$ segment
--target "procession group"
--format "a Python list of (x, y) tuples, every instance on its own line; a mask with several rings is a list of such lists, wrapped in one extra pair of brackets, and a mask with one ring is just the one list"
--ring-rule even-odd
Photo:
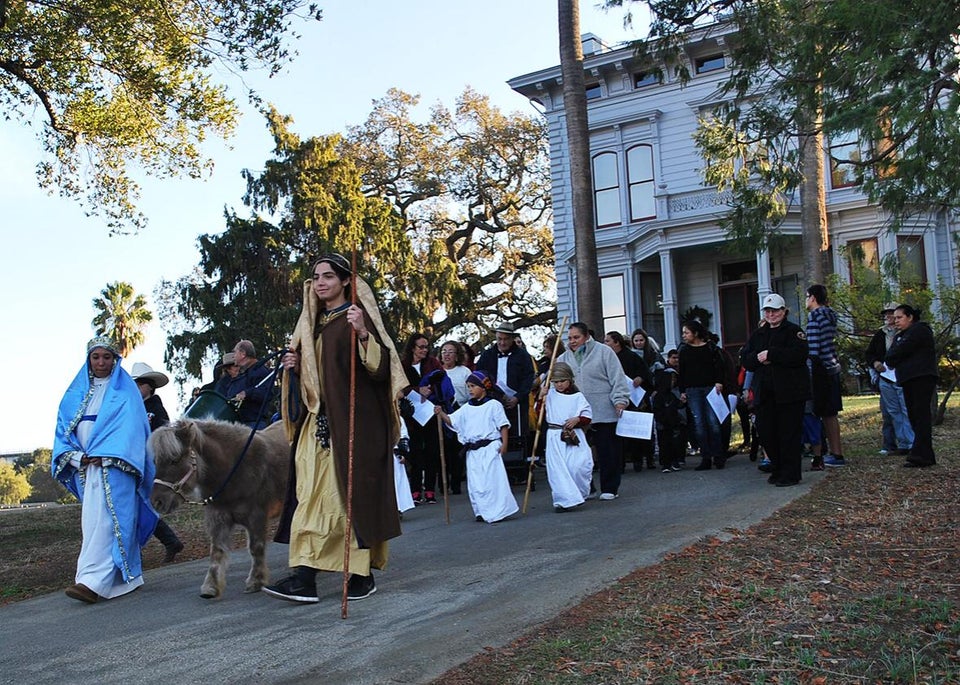
[[(837, 417), (840, 410), (840, 366), (835, 347), (836, 317), (820, 284), (809, 287), (807, 331), (788, 320), (784, 298), (772, 293), (762, 301), (763, 319), (735, 360), (699, 320), (684, 322), (681, 345), (664, 356), (647, 332), (637, 329), (629, 339), (614, 331), (597, 341), (586, 324), (577, 321), (566, 328), (566, 347), (553, 335), (545, 341), (543, 355), (534, 360), (509, 322), (496, 327), (496, 342), (475, 357), (470, 347), (456, 340), (442, 342), (435, 357), (427, 335), (411, 334), (399, 355), (386, 330), (372, 291), (340, 254), (318, 258), (303, 291), (303, 307), (288, 348), (279, 359), (279, 414), (291, 446), (291, 481), (278, 540), (289, 544), (290, 575), (263, 589), (268, 595), (293, 602), (317, 602), (316, 573), (349, 571), (348, 599), (361, 600), (377, 592), (372, 570), (386, 567), (389, 540), (400, 535), (400, 510), (410, 505), (431, 505), (440, 493), (459, 494), (464, 481), (476, 521), (496, 523), (518, 512), (504, 459), (513, 452), (524, 471), (531, 460), (544, 459), (555, 512), (575, 511), (588, 498), (616, 500), (625, 463), (651, 467), (656, 457), (664, 474), (682, 470), (690, 447), (700, 450), (698, 470), (723, 469), (728, 455), (733, 415), (738, 413), (754, 458), (762, 448), (771, 484), (783, 487), (800, 483), (803, 445), (813, 452), (812, 468), (844, 465)], [(51, 471), (82, 503), (82, 544), (75, 581), (65, 594), (87, 603), (126, 594), (143, 584), (140, 549), (159, 526), (150, 502), (155, 469), (147, 447), (150, 432), (168, 418), (154, 391), (168, 379), (144, 364), (135, 364), (131, 375), (121, 368), (119, 351), (110, 339), (98, 336), (88, 343), (84, 363), (63, 397), (58, 415)], [(880, 383), (892, 383), (896, 392), (881, 392), (885, 419), (894, 411), (891, 397), (901, 397), (900, 409), (884, 434), (884, 449), (906, 450), (908, 467), (934, 465), (929, 404), (938, 379), (932, 332), (910, 305), (892, 305), (888, 315), (896, 332), (880, 330), (870, 353)], [(222, 360), (223, 374), (214, 389), (239, 406), (237, 419), (256, 431), (270, 421), (273, 386), (251, 343), (243, 340)], [(158, 532), (171, 560), (183, 546), (162, 522)], [(626, 414), (648, 428), (646, 434), (619, 435)]]

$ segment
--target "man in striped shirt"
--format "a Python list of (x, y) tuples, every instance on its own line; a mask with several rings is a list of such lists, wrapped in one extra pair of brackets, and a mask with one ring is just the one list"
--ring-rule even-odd
[[(841, 441), (838, 414), (842, 409), (840, 385), (840, 367), (835, 341), (837, 329), (837, 314), (828, 304), (826, 288), (820, 284), (814, 284), (806, 289), (806, 306), (809, 313), (806, 331), (810, 363), (813, 398), (813, 413), (822, 420), (830, 453), (821, 460), (815, 455), (813, 468), (817, 469), (821, 463), (829, 467), (845, 466)], [(820, 445), (815, 445), (813, 454), (820, 455)]]

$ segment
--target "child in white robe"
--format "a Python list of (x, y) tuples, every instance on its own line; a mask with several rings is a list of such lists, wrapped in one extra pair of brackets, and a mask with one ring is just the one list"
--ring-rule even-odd
[(468, 495), (477, 521), (492, 523), (499, 521), (517, 512), (520, 508), (511, 491), (503, 459), (507, 446), (509, 422), (501, 403), (486, 394), (493, 384), (483, 372), (475, 371), (465, 380), (471, 400), (448, 416), (438, 405), (434, 412), (456, 432), (466, 451), (466, 462)]
[(561, 513), (583, 504), (590, 491), (593, 466), (593, 458), (583, 430), (591, 422), (592, 412), (588, 401), (575, 385), (573, 369), (566, 363), (555, 362), (551, 378), (551, 388), (541, 390), (541, 396), (545, 395), (547, 476), (552, 493), (553, 504), (556, 512)]

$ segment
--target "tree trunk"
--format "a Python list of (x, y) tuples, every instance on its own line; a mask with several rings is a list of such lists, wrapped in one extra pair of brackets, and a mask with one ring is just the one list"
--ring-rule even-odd
[(800, 190), (801, 212), (801, 227), (804, 262), (804, 276), (807, 285), (824, 282), (825, 275), (831, 272), (828, 259), (829, 241), (826, 210), (823, 134), (820, 128), (819, 115), (810, 124), (812, 131), (801, 139), (801, 171), (804, 179)]
[[(804, 275), (807, 285), (824, 282), (825, 276), (833, 271), (828, 259), (829, 239), (826, 206), (822, 89), (815, 59), (810, 72), (818, 75), (810, 91), (801, 103), (799, 142), (801, 146), (800, 169), (803, 179), (800, 191), (801, 211), (801, 229), (804, 264)], [(811, 21), (816, 21), (813, 6), (808, 11)], [(814, 52), (819, 56), (819, 47), (814, 45)]]
[(580, 35), (579, 0), (558, 0), (559, 38), (565, 120), (569, 158), (572, 214), (575, 249), (576, 282), (577, 290), (575, 319), (584, 322), (603, 340), (602, 307), (596, 247), (592, 180), (582, 46)]

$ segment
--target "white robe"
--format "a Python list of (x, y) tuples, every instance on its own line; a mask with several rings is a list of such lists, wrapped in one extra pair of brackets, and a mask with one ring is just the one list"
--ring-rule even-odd
[(475, 516), (480, 516), (488, 523), (494, 523), (519, 511), (519, 506), (511, 491), (507, 475), (500, 452), (501, 444), (501, 427), (510, 425), (500, 401), (491, 400), (479, 405), (467, 404), (450, 415), (452, 427), (457, 433), (462, 444), (491, 439), (491, 443), (481, 448), (467, 451), (466, 459), (468, 494)]
[[(561, 441), (561, 429), (548, 428), (546, 434), (546, 457), (548, 481), (551, 489), (554, 506), (568, 508), (582, 504), (589, 493), (592, 476), (593, 463), (592, 454), (583, 430), (578, 427), (574, 431), (580, 441), (579, 445), (570, 445)], [(577, 416), (592, 417), (590, 405), (582, 393), (564, 394), (557, 392), (554, 388), (550, 388), (546, 400), (546, 420), (548, 424), (561, 425), (569, 419)]]
[(400, 458), (395, 456), (394, 471), (396, 495), (399, 513), (415, 508), (415, 504), (412, 497), (409, 481), (404, 464), (400, 462)]

